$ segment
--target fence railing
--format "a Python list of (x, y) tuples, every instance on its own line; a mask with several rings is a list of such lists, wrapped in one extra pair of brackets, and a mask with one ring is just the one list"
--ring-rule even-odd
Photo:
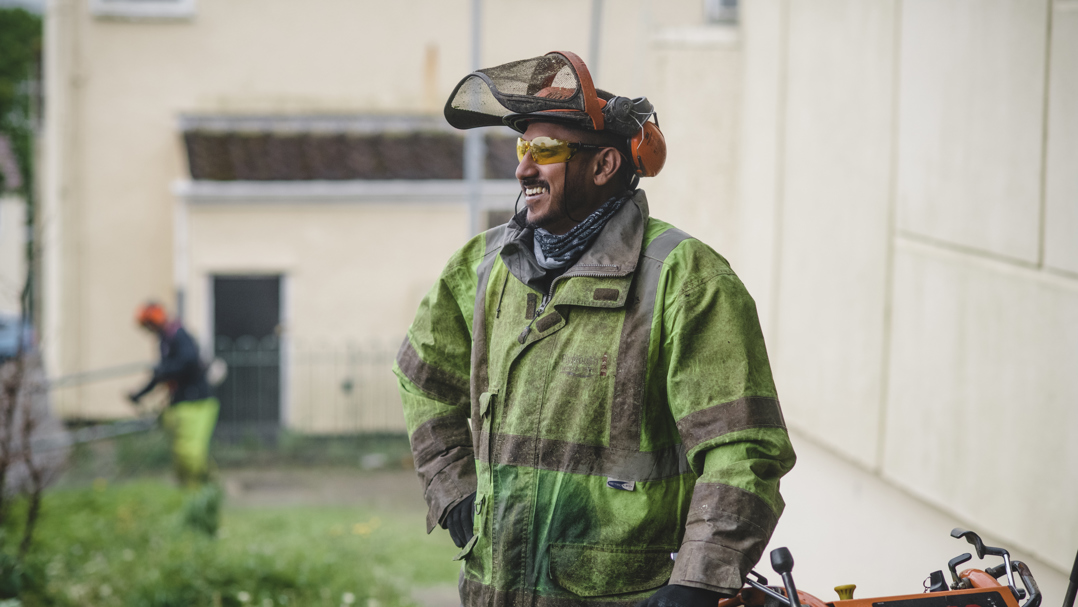
[(251, 435), (263, 437), (274, 434), (282, 428), (301, 433), (329, 435), (371, 432), (404, 432), (405, 426), (395, 379), (390, 370), (397, 348), (382, 344), (354, 344), (331, 345), (303, 342), (281, 343), (272, 337), (260, 340), (241, 338), (234, 340), (217, 339), (214, 353), (228, 365), (228, 375), (216, 391), (222, 406), (218, 429), (219, 436), (235, 438)]

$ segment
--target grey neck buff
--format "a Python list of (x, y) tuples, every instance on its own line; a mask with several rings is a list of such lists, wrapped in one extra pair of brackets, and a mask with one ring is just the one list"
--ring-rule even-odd
[(541, 228), (535, 228), (533, 237), (534, 241), (533, 249), (536, 261), (543, 268), (549, 270), (564, 268), (576, 262), (610, 219), (632, 196), (632, 191), (626, 191), (611, 198), (567, 233), (562, 235), (555, 235)]

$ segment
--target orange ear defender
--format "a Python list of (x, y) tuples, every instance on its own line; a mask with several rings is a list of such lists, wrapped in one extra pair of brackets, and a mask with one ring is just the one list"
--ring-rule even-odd
[[(615, 96), (610, 96), (603, 105), (603, 114), (605, 118), (605, 130), (617, 133), (632, 133), (627, 138), (627, 145), (630, 155), (629, 160), (637, 177), (651, 177), (657, 175), (664, 165), (666, 156), (665, 139), (657, 123), (657, 117), (653, 105), (644, 97), (630, 98)], [(650, 120), (655, 116), (655, 122)]]
[(640, 131), (629, 140), (629, 145), (631, 156), (631, 162), (637, 175), (641, 177), (652, 177), (657, 175), (662, 169), (665, 163), (666, 155), (666, 145), (664, 136), (656, 123), (649, 121), (644, 123)]

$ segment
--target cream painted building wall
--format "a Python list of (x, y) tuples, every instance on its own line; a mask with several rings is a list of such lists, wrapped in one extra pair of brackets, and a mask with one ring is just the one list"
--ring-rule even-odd
[[(341, 433), (359, 430), (400, 430), (405, 426), (393, 376), (387, 369), (419, 302), (440, 274), (440, 264), (461, 246), (468, 216), (462, 211), (468, 192), (464, 182), (430, 180), (420, 184), (382, 183), (254, 184), (184, 184), (178, 192), (186, 214), (189, 324), (197, 334), (210, 334), (213, 320), (211, 280), (218, 275), (281, 275), (284, 281), (283, 351), (286, 361), (283, 424), (296, 430), (320, 433)], [(335, 368), (330, 364), (308, 365), (309, 358), (347, 352), (349, 347), (361, 349), (364, 356), (380, 353), (387, 356), (378, 367)], [(483, 199), (492, 204), (517, 194), (516, 181), (487, 183)], [(353, 396), (341, 391), (341, 381), (358, 382), (365, 403), (379, 403), (377, 409), (354, 407)]]
[[(203, 309), (204, 274), (226, 266), (251, 272), (291, 252), (291, 260), (273, 271), (303, 273), (288, 280), (293, 298), (322, 290), (337, 303), (339, 341), (399, 340), (423, 292), (451, 250), (468, 236), (464, 199), (435, 195), (430, 204), (402, 204), (392, 213), (375, 202), (335, 201), (329, 211), (314, 198), (287, 205), (244, 206), (191, 204), (173, 192), (173, 184), (190, 179), (178, 122), (182, 115), (438, 115), (455, 82), (470, 70), (470, 0), (357, 1), (215, 0), (168, 2), (173, 18), (120, 18), (101, 11), (153, 12), (154, 0), (52, 0), (46, 14), (46, 85), (48, 97), (40, 222), (43, 265), (42, 343), (50, 375), (61, 376), (154, 359), (156, 345), (131, 322), (134, 308), (149, 297), (172, 303), (177, 273), (184, 276), (190, 309), (187, 321), (204, 346), (208, 341)], [(484, 1), (481, 65), (488, 66), (560, 49), (576, 50), (592, 65), (599, 85), (630, 96), (644, 92), (653, 76), (651, 34), (659, 29), (701, 23), (704, 5), (697, 0), (630, 0), (605, 4), (597, 58), (587, 57), (591, 36), (591, 4), (572, 0), (549, 0), (540, 12), (529, 1)], [(387, 277), (385, 270), (359, 264), (343, 284), (323, 284), (312, 271), (333, 250), (344, 260), (369, 256), (377, 243), (386, 258), (401, 256), (384, 252), (417, 245), (427, 252), (396, 268), (398, 289), (388, 289), (379, 304), (394, 312), (374, 323), (362, 303), (370, 302), (369, 285)], [(66, 388), (56, 393), (57, 408), (64, 417), (117, 417), (130, 411), (122, 396), (143, 378), (130, 376)], [(335, 225), (322, 226), (327, 239), (319, 250), (293, 243), (290, 226), (332, 223), (344, 215), (356, 234)], [(296, 340), (332, 332), (310, 318), (297, 299), (288, 324)], [(288, 241), (264, 257), (255, 226), (277, 224)], [(186, 253), (177, 254), (178, 219), (191, 214)], [(380, 226), (375, 242), (364, 238), (374, 224)]]

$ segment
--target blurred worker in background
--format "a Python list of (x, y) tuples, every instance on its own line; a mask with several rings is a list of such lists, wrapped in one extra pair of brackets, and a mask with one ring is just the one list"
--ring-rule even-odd
[(160, 362), (154, 367), (152, 377), (141, 390), (129, 394), (128, 398), (135, 404), (163, 381), (170, 391), (169, 406), (161, 413), (162, 424), (170, 437), (174, 469), (181, 484), (190, 487), (196, 487), (206, 482), (210, 473), (209, 456), (209, 443), (218, 418), (219, 402), (212, 395), (197, 344), (177, 319), (169, 320), (163, 307), (155, 302), (149, 302), (138, 309), (136, 319), (140, 326), (158, 336), (160, 347)]

